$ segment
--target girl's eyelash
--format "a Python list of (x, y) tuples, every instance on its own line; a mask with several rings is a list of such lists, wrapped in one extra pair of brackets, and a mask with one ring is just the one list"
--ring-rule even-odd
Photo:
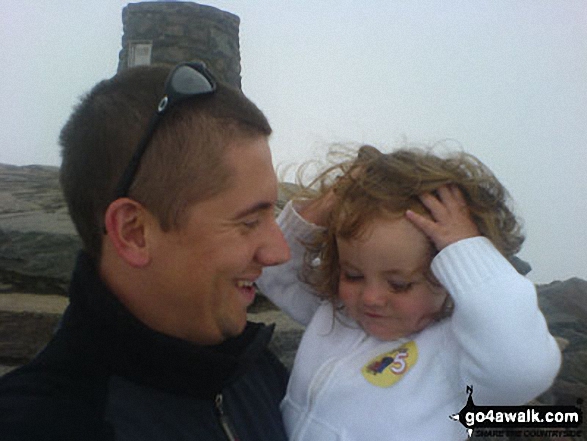
[[(408, 292), (412, 288), (414, 284), (413, 282), (401, 282), (387, 281), (388, 285), (393, 292), (400, 293)], [(357, 282), (363, 279), (363, 275), (359, 273), (355, 273), (341, 270), (341, 274), (344, 279), (349, 282)]]
[(412, 282), (402, 283), (392, 282), (388, 282), (389, 285), (392, 290), (399, 293), (406, 292), (410, 290), (412, 288), (413, 284)]
[(358, 280), (362, 278), (362, 275), (358, 274), (354, 274), (346, 272), (343, 271), (342, 273), (345, 279), (351, 281)]

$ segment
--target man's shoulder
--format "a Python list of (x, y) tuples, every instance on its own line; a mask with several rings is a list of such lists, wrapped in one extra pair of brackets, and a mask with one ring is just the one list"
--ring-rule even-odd
[[(89, 427), (94, 427), (98, 434), (103, 430), (98, 428), (104, 400), (104, 382), (100, 380), (100, 375), (93, 375), (88, 370), (81, 371), (74, 363), (69, 365), (65, 359), (58, 362), (42, 353), (30, 363), (6, 374), (0, 378), (0, 432), (3, 440), (22, 439), (79, 439), (79, 434), (86, 434)], [(109, 439), (102, 437), (97, 439)]]

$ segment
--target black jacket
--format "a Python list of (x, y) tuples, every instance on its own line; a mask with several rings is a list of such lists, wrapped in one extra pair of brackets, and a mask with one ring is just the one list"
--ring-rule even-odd
[(64, 314), (61, 325), (45, 349), (29, 364), (7, 374), (0, 379), (0, 440), (15, 440), (228, 440), (227, 430), (236, 432), (235, 440), (266, 440), (277, 441), (286, 439), (279, 410), (279, 404), (285, 392), (288, 372), (267, 347), (273, 328), (249, 322), (242, 335), (216, 346), (199, 346), (155, 332), (134, 318), (109, 291), (98, 276), (92, 259), (81, 253), (74, 271), (70, 289), (70, 304)]

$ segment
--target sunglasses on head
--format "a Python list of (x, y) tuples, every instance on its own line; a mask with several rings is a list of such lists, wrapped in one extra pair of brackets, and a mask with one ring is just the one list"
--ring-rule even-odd
[(169, 109), (180, 102), (197, 96), (211, 94), (216, 90), (216, 81), (211, 73), (203, 62), (188, 62), (177, 65), (170, 73), (166, 81), (164, 91), (164, 95), (159, 103), (156, 111), (152, 118), (146, 131), (138, 144), (130, 161), (117, 184), (115, 192), (115, 199), (128, 196), (128, 193), (139, 167), (140, 161), (145, 152), (156, 129), (162, 118)]

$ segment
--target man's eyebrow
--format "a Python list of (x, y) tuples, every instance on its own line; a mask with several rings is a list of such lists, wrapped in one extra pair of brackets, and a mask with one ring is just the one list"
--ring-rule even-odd
[(257, 203), (238, 212), (234, 217), (234, 219), (239, 219), (258, 212), (267, 210), (271, 209), (275, 206), (276, 202), (262, 201)]

